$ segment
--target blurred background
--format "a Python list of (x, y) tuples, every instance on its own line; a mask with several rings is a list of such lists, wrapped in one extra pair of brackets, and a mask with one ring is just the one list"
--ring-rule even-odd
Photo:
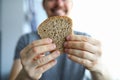
[[(70, 17), (73, 19), (74, 25), (74, 30), (75, 30), (88, 33), (88, 34), (92, 35), (92, 37), (97, 39), (101, 41), (102, 43), (103, 56), (102, 56), (104, 63), (108, 68), (114, 79), (115, 80), (120, 80), (120, 38), (119, 33), (120, 35), (120, 28), (119, 30), (120, 24), (120, 0), (73, 0), (74, 3), (73, 6), (72, 12)], [(0, 0), (0, 72), (1, 76), (0, 77), (1, 78), (0, 80), (8, 80), (8, 79), (13, 62), (14, 54), (15, 47), (18, 40), (20, 36), (26, 33), (36, 30), (37, 26), (44, 20), (47, 18), (45, 13), (43, 9), (41, 4), (42, 0)]]

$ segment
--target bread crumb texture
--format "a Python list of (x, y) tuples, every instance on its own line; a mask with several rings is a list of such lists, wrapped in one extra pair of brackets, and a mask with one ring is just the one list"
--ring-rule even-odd
[(52, 17), (51, 17), (42, 22), (38, 27), (38, 34), (39, 34), (41, 38), (50, 38), (54, 41), (52, 42), (55, 43), (58, 51), (59, 49), (62, 54), (64, 51), (64, 45), (63, 47), (65, 40), (66, 36), (70, 35), (71, 33), (72, 35), (72, 21), (69, 17), (63, 16), (54, 16)]

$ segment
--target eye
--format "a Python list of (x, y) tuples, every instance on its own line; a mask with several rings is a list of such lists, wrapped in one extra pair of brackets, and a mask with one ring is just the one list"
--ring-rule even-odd
[(61, 0), (65, 2), (70, 2), (72, 0)]
[(54, 0), (46, 0), (49, 1), (56, 1)]

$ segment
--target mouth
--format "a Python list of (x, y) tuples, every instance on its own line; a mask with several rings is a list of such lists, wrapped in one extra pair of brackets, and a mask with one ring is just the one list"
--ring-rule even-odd
[(52, 11), (53, 15), (58, 16), (62, 16), (66, 15), (67, 11), (62, 9), (51, 9), (51, 13)]

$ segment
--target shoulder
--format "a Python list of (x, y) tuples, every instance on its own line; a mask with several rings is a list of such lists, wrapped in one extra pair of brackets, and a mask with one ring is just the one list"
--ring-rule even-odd
[(20, 55), (19, 54), (21, 50), (33, 41), (40, 39), (39, 38), (39, 34), (38, 36), (37, 32), (29, 32), (31, 33), (24, 34), (20, 37), (17, 43), (15, 51), (15, 55), (14, 59), (19, 59), (20, 57)]
[(26, 42), (31, 42), (35, 40), (38, 40), (40, 38), (38, 34), (36, 33), (38, 32), (29, 32), (31, 33), (23, 34), (20, 38), (20, 40), (24, 40)]
[(32, 38), (37, 37), (38, 37), (40, 36), (36, 33), (38, 32), (32, 32), (24, 34), (21, 36), (24, 37), (31, 38), (32, 36)]
[(79, 35), (81, 35), (91, 37), (91, 35), (89, 35), (89, 34), (84, 32), (74, 31), (74, 34)]
[(19, 39), (17, 45), (20, 46), (18, 45), (23, 46), (25, 46), (34, 41), (35, 40), (36, 40), (40, 39), (39, 34), (38, 36), (37, 32), (29, 32), (31, 33), (23, 34)]

